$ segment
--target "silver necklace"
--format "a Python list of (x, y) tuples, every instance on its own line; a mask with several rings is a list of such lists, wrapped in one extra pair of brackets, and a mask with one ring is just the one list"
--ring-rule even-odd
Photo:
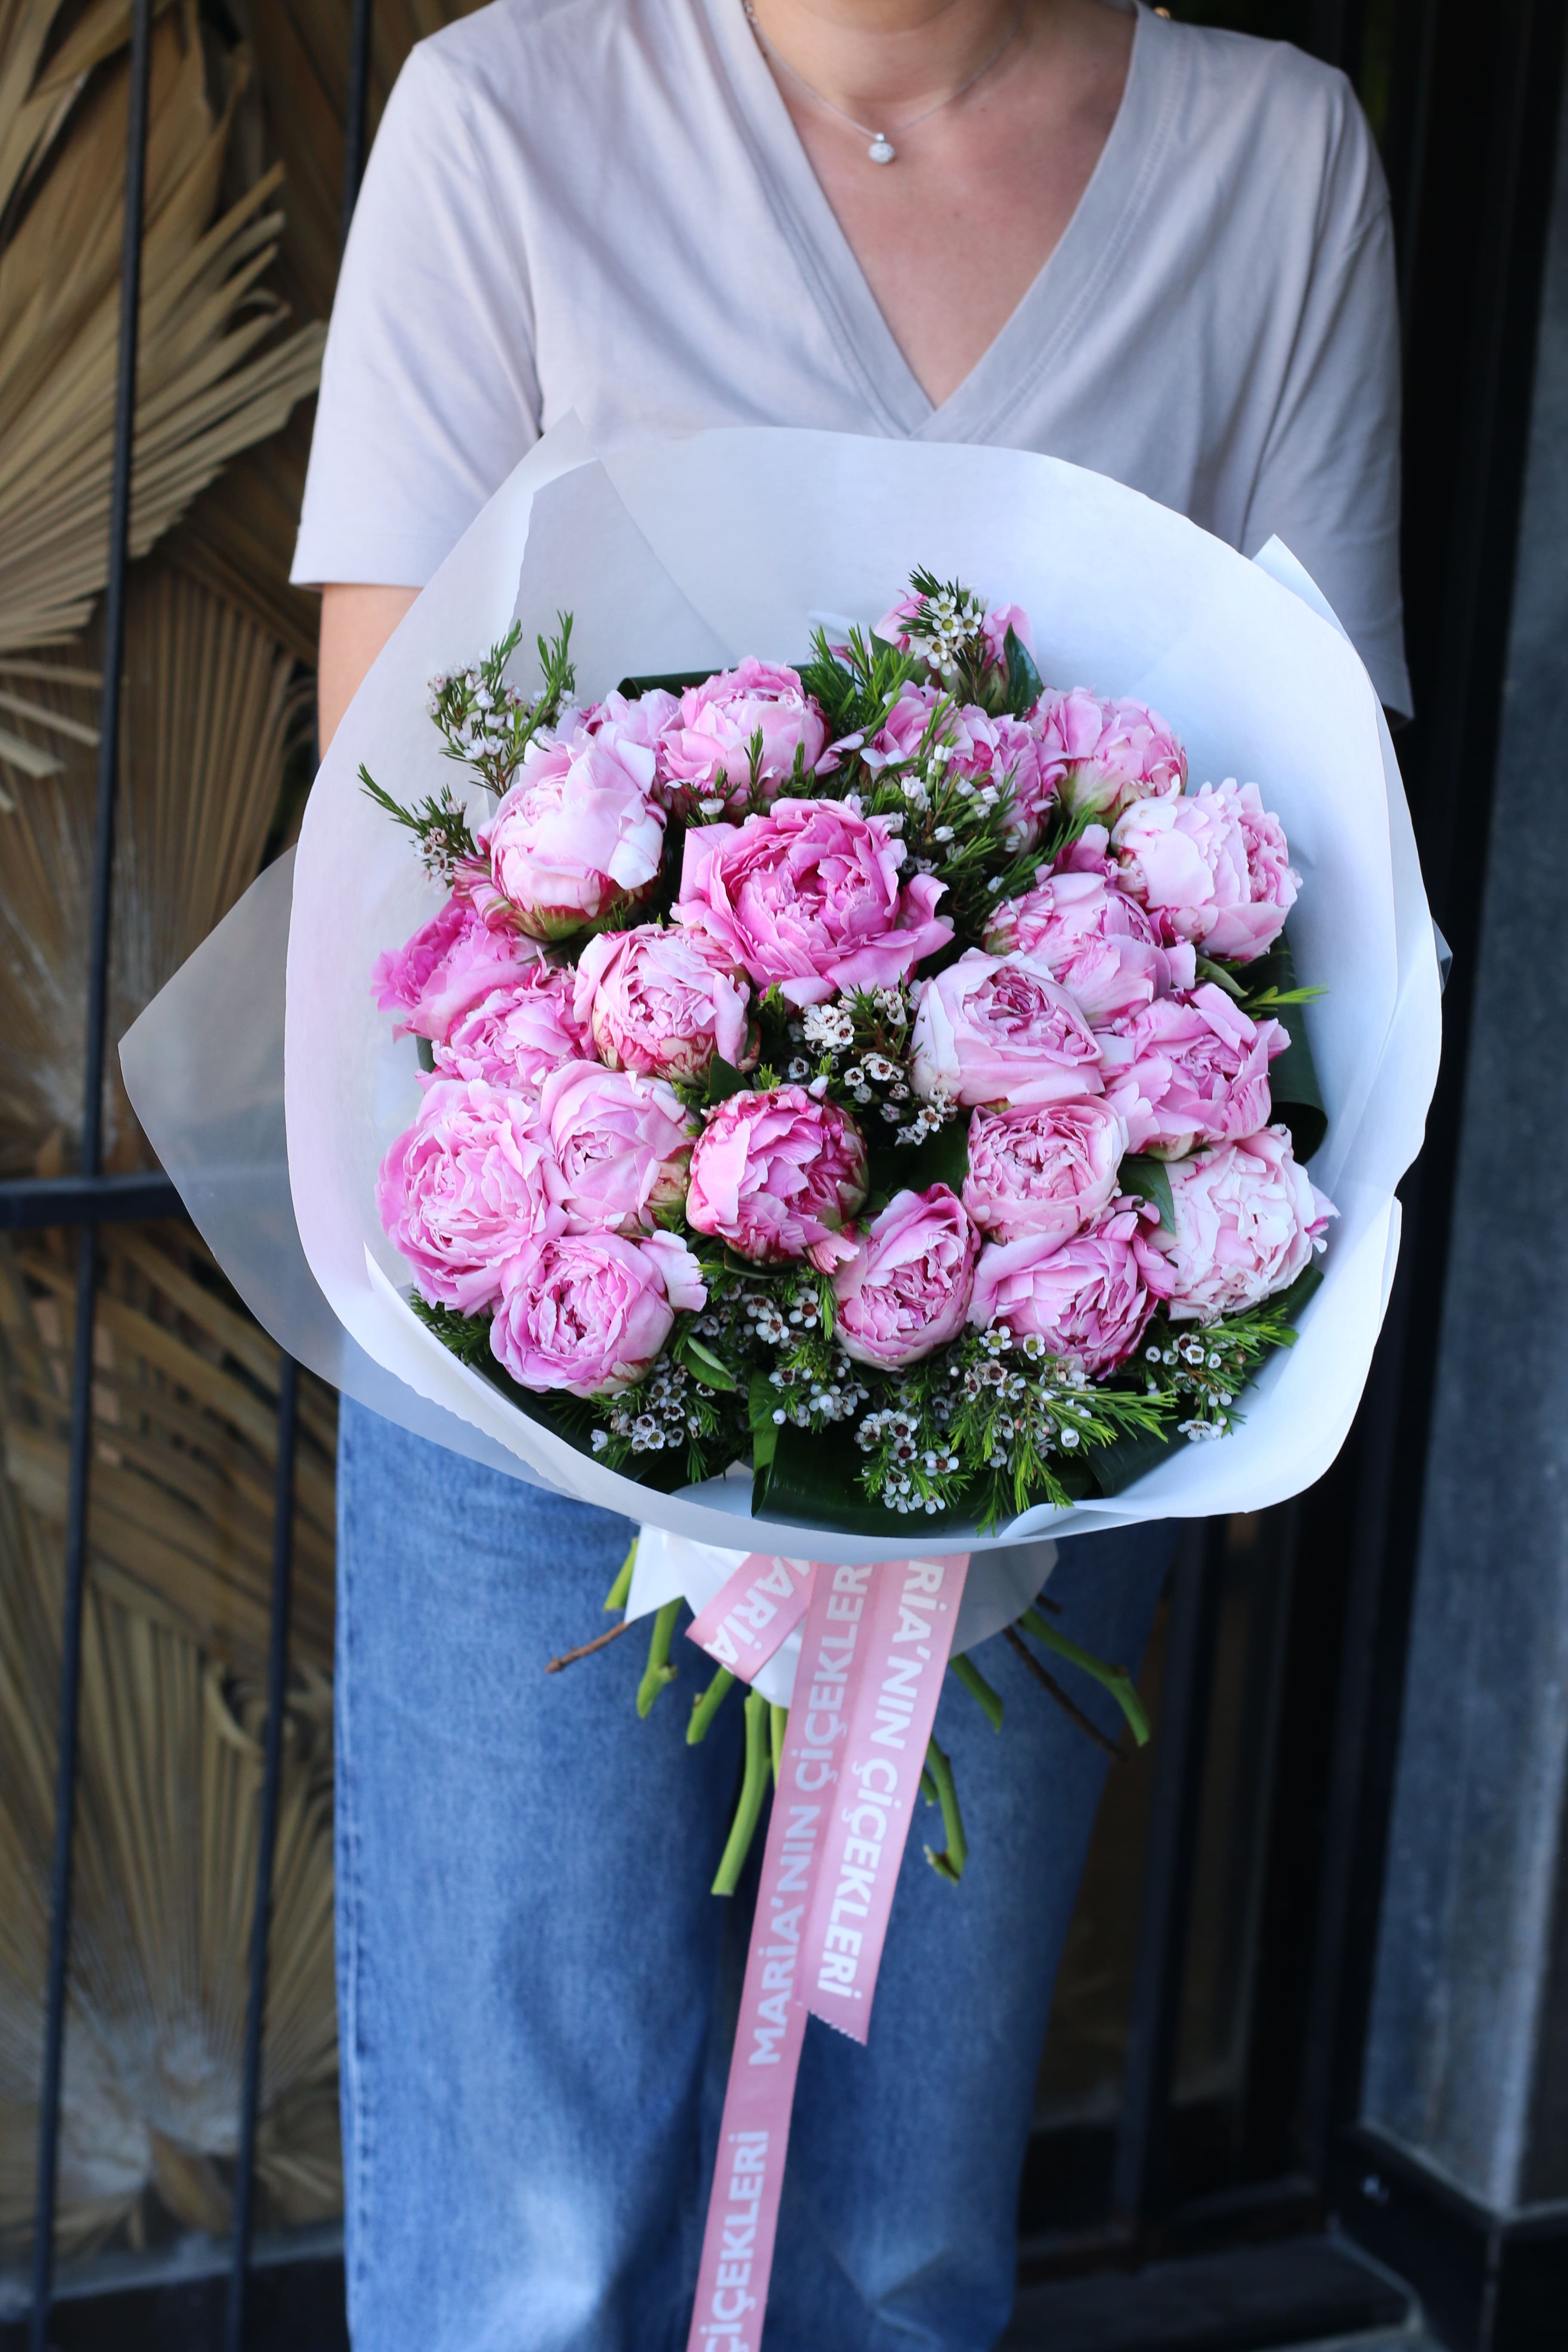
[[(885, 131), (869, 128), (850, 116), (804, 78), (772, 45), (757, 22), (752, 0), (742, 0), (743, 10), (755, 39), (765, 54), (820, 104), (868, 140), (868, 159), (877, 165), (890, 164), (898, 152)], [(904, 123), (895, 126), (900, 137), (962, 97), (994, 68), (1015, 39), (1022, 23), (1021, 12), (999, 47), (959, 88)]]

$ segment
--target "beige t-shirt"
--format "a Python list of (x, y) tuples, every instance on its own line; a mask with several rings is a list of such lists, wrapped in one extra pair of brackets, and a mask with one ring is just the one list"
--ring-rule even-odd
[(416, 47), (393, 92), (371, 158), (332, 312), (294, 579), (422, 584), (542, 430), (574, 409), (601, 447), (667, 430), (753, 423), (1033, 448), (1108, 473), (1186, 514), (1248, 555), (1279, 533), (1337, 609), (1389, 707), (1409, 710), (1398, 580), (1398, 325), (1386, 188), (1368, 128), (1346, 79), (1287, 46), (1170, 22), (1140, 5), (1125, 96), (1098, 166), (1059, 244), (994, 343), (952, 395), (934, 408), (900, 352), (809, 163), (738, 0), (500, 0)]

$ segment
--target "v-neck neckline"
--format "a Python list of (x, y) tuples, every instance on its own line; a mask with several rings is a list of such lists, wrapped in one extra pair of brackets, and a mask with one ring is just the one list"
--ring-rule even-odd
[(1179, 111), (1182, 49), (1165, 21), (1139, 0), (1126, 80), (1113, 124), (1068, 225), (1008, 319), (958, 386), (941, 404), (933, 404), (905, 358), (816, 174), (739, 0), (702, 0), (739, 126), (782, 232), (850, 373), (881, 430), (891, 436), (945, 441), (1005, 440), (1006, 419), (1047, 367), (1110, 272), (1163, 171), (1164, 156)]

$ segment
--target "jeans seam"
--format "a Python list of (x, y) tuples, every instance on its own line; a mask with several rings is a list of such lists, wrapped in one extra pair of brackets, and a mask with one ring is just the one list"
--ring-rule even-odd
[[(339, 2022), (347, 2123), (344, 2151), (345, 2185), (353, 2252), (349, 2285), (353, 2301), (360, 2301), (367, 2284), (370, 2266), (367, 2242), (371, 2203), (370, 2188), (374, 2137), (367, 2089), (372, 2071), (363, 2063), (364, 1930), (359, 1830), (353, 1800), (353, 1774), (351, 1712), (353, 1675), (342, 1670), (353, 1633), (353, 1555), (346, 1527), (339, 1525), (338, 1668), (339, 1746), (335, 1799), (339, 1811), (340, 1923), (344, 1943), (342, 1973), (346, 2014)], [(352, 1435), (344, 1433), (343, 1451), (352, 1449)]]

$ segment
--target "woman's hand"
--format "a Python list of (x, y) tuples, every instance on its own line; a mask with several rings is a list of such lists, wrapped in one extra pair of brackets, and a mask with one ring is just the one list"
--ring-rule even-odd
[(420, 592), (416, 587), (331, 583), (322, 588), (318, 681), (318, 722), (320, 752), (324, 754), (352, 698), (380, 651)]

